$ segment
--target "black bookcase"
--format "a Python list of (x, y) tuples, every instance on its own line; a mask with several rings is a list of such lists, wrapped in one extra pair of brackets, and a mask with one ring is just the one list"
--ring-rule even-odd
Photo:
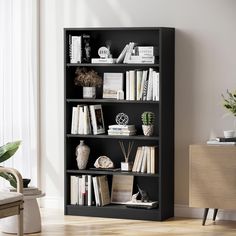
[[(175, 45), (175, 30), (172, 28), (155, 27), (149, 28), (140, 27), (142, 28), (68, 28), (64, 29), (64, 56), (65, 82), (64, 117), (65, 121), (64, 126), (65, 160), (65, 215), (73, 215), (134, 219), (149, 220), (164, 220), (174, 216), (174, 73)], [(102, 99), (102, 89), (97, 90), (97, 99), (82, 99), (82, 88), (74, 85), (75, 71), (77, 67), (86, 67), (94, 69), (101, 75), (105, 72), (124, 72), (128, 70), (138, 69), (143, 70), (151, 67), (160, 73), (160, 82), (159, 86), (160, 96), (159, 101), (135, 101)], [(111, 186), (111, 181), (113, 174), (128, 175), (134, 175), (134, 188), (133, 193), (137, 192), (137, 184), (144, 189), (148, 191), (151, 199), (159, 202), (159, 207), (151, 210), (143, 209), (126, 208), (124, 205), (108, 205), (103, 207), (89, 206), (70, 205), (70, 175), (83, 175), (81, 174), (102, 175), (107, 175)], [(98, 57), (97, 52), (100, 46), (106, 46), (106, 41), (110, 40), (112, 43), (111, 49), (113, 57), (117, 58), (125, 45), (131, 41), (136, 42), (140, 45), (151, 45), (158, 48), (158, 56), (155, 64), (88, 64), (83, 63), (79, 64), (70, 64), (69, 55), (69, 35), (81, 35), (85, 33), (91, 36), (91, 53), (92, 57)], [(105, 126), (107, 131), (109, 125), (114, 124), (116, 114), (120, 112), (125, 112), (129, 117), (131, 124), (135, 124), (137, 129), (137, 136), (108, 136), (107, 134), (97, 135), (70, 135), (71, 129), (72, 107), (78, 104), (102, 104)], [(134, 141), (134, 147), (130, 157), (134, 158), (138, 146), (153, 145), (158, 146), (156, 154), (156, 174), (88, 170), (93, 165), (97, 157), (104, 154), (110, 157), (118, 168), (123, 159), (118, 140)], [(91, 148), (91, 152), (87, 170), (78, 170), (75, 153), (75, 149), (81, 140), (85, 140), (85, 143)], [(143, 135), (141, 128), (141, 114), (145, 111), (153, 111), (156, 116), (155, 131), (154, 136), (148, 137)]]

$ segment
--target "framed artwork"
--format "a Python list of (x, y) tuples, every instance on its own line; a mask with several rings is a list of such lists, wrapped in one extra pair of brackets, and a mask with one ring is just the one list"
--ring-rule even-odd
[(133, 184), (134, 176), (118, 175), (113, 175), (112, 183), (111, 202), (112, 203), (121, 204), (125, 204), (129, 201), (131, 200), (132, 196), (133, 188)]
[(103, 98), (109, 98), (116, 99), (117, 97), (117, 92), (119, 91), (123, 91), (123, 73), (104, 73), (103, 84)]
[(104, 119), (103, 117), (102, 106), (100, 105), (90, 105), (90, 111), (92, 124), (93, 130), (93, 134), (101, 134), (105, 133)]

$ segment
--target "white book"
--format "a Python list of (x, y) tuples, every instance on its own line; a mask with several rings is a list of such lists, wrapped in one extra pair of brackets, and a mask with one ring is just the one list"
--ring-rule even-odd
[(79, 106), (79, 121), (78, 134), (84, 134), (84, 111), (83, 106)]
[(141, 86), (142, 78), (142, 74), (143, 72), (138, 70), (137, 72), (136, 70), (136, 86), (137, 84), (136, 89), (136, 100), (142, 100), (140, 99), (141, 97), (140, 98), (141, 90)]
[(153, 69), (151, 68), (149, 68), (148, 84), (147, 93), (147, 101), (148, 101), (152, 100), (153, 94)]
[(151, 172), (151, 147), (148, 146), (147, 149), (147, 173), (150, 174)]
[(129, 73), (130, 90), (130, 99), (128, 100), (135, 100), (135, 72), (134, 70), (130, 70)]
[(96, 63), (103, 63), (112, 64), (116, 62), (116, 59), (114, 58), (92, 58), (91, 61), (91, 63), (95, 64)]
[(236, 142), (221, 142), (213, 140), (209, 140), (208, 139), (207, 144), (212, 145), (236, 145)]
[(84, 123), (83, 128), (83, 134), (90, 134), (89, 130), (89, 126), (88, 119), (89, 118), (88, 115), (88, 106), (84, 106), (83, 117), (83, 125)]
[(147, 70), (145, 70), (144, 72), (143, 70), (142, 77), (142, 78), (140, 90), (140, 100), (143, 100), (144, 86), (147, 79)]
[(77, 134), (78, 124), (78, 111), (77, 107), (73, 107), (72, 109), (72, 113), (71, 128), (71, 134)]
[(140, 147), (138, 147), (136, 153), (134, 163), (132, 170), (132, 172), (136, 172), (137, 170), (138, 163), (140, 156), (142, 148)]
[(129, 71), (126, 71), (126, 100), (130, 100), (130, 82)]
[(141, 171), (142, 173), (146, 173), (147, 169), (147, 151), (148, 147), (146, 145), (144, 148), (143, 159), (142, 157)]
[(137, 55), (142, 56), (154, 56), (154, 47), (152, 46), (137, 46), (135, 49), (135, 50), (137, 54)]
[(144, 154), (145, 150), (145, 146), (142, 146), (141, 149), (141, 151), (139, 159), (137, 165), (137, 172), (141, 172), (142, 163), (143, 159), (145, 152)]
[(116, 63), (122, 63), (123, 61), (129, 46), (129, 44), (126, 44), (126, 45), (123, 49), (119, 56), (116, 60)]
[(132, 54), (132, 53), (134, 46), (134, 42), (130, 42), (129, 45), (129, 46), (126, 53), (124, 60), (124, 63), (128, 63), (128, 61), (129, 61)]
[(77, 176), (70, 176), (70, 188), (71, 192), (70, 199), (70, 204), (75, 205), (73, 204), (78, 204), (78, 198), (79, 186), (79, 182), (78, 182), (79, 180)]
[(81, 36), (72, 36), (71, 39), (71, 58), (70, 63), (81, 63)]
[(91, 206), (92, 204), (92, 186), (93, 188), (92, 183), (92, 176), (90, 175), (88, 175), (88, 206)]
[(151, 174), (155, 174), (155, 148), (153, 145), (151, 148)]
[(108, 128), (114, 130), (125, 130), (134, 131), (135, 129), (135, 125), (109, 125)]
[(152, 100), (155, 101), (159, 101), (159, 73), (154, 71), (153, 72), (153, 96)]
[(99, 196), (98, 181), (97, 177), (95, 176), (96, 177), (92, 177), (93, 182), (94, 192), (95, 198), (96, 206), (101, 206), (101, 204)]

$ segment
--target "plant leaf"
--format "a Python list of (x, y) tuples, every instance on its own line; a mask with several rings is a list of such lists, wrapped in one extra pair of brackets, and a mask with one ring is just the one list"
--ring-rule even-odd
[(5, 161), (15, 154), (15, 153), (19, 147), (19, 146), (21, 142), (22, 141), (14, 141), (16, 142), (11, 142), (4, 145), (0, 147), (0, 163)]
[(10, 182), (11, 186), (14, 186), (12, 187), (17, 188), (17, 183), (16, 179), (13, 174), (1, 172), (0, 175), (0, 176)]

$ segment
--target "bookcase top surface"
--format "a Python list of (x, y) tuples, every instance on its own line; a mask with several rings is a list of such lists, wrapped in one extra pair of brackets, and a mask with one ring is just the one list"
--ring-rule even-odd
[(105, 30), (109, 31), (113, 31), (118, 30), (116, 31), (123, 30), (132, 30), (130, 31), (135, 30), (161, 30), (165, 29), (170, 30), (175, 30), (175, 28), (171, 27), (82, 27), (80, 28), (74, 27), (70, 28), (64, 28), (64, 31), (78, 31), (76, 30), (86, 31), (91, 30), (96, 31)]

